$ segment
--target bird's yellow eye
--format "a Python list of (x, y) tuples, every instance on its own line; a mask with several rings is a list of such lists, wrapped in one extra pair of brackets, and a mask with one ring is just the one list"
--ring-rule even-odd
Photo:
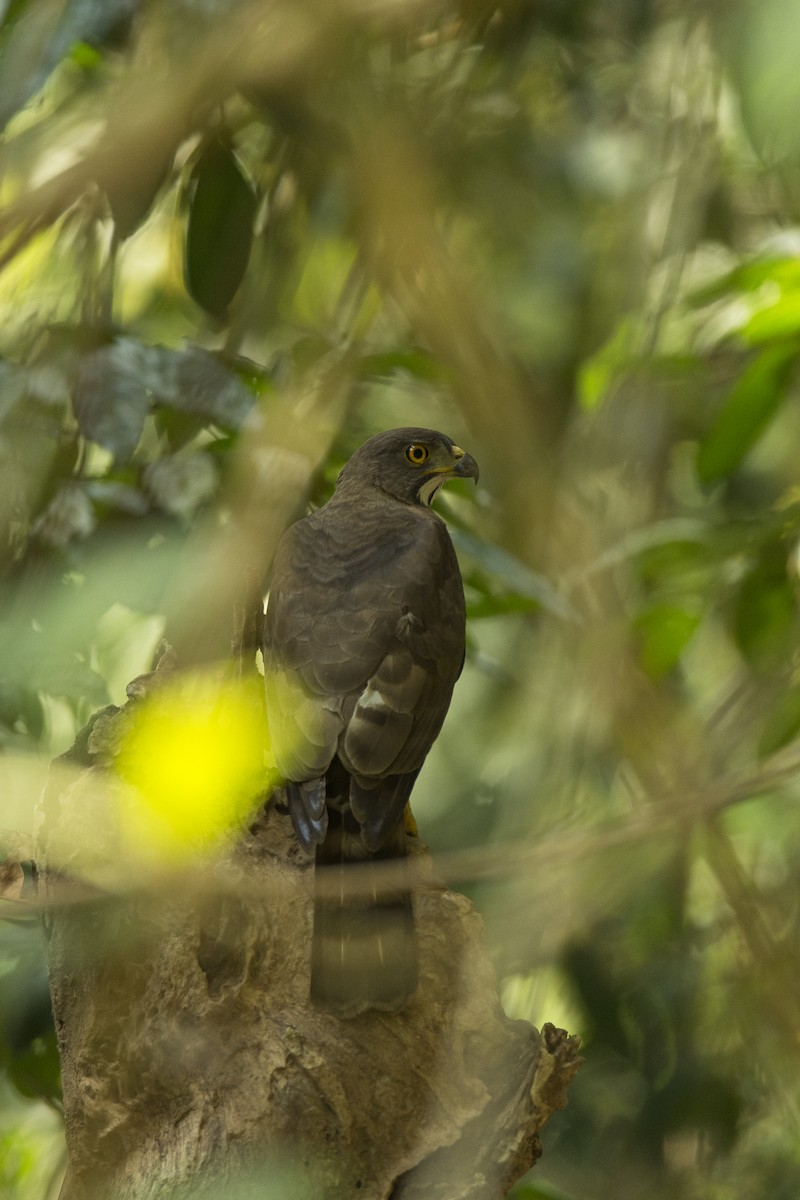
[(421, 465), (429, 458), (429, 452), (426, 446), (420, 443), (413, 443), (407, 447), (405, 454), (406, 458), (414, 465)]

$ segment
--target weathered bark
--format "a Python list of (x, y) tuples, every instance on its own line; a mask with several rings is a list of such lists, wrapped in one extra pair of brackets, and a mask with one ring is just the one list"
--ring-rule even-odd
[(421, 956), (421, 985), (412, 1002), (399, 1014), (370, 1013), (347, 1022), (313, 1008), (308, 1001), (312, 873), (284, 815), (273, 805), (265, 808), (229, 858), (168, 894), (162, 889), (119, 898), (93, 891), (48, 867), (48, 846), (63, 840), (64, 827), (102, 802), (102, 770), (118, 741), (128, 706), (95, 717), (69, 756), (83, 771), (66, 790), (55, 781), (44, 801), (38, 854), (40, 898), (44, 906), (52, 997), (62, 1059), (65, 1115), (70, 1167), (61, 1200), (100, 1196), (148, 1198), (170, 1195), (188, 1185), (192, 1195), (265, 1195), (265, 1179), (280, 1179), (277, 1196), (427, 1199), (437, 1197), (499, 1197), (540, 1155), (538, 1133), (553, 1111), (565, 1105), (567, 1085), (578, 1067), (577, 1040), (547, 1025), (541, 1033), (503, 1015), (479, 920), (469, 901), (436, 882), (424, 846), (417, 849), (421, 880), (414, 898)]

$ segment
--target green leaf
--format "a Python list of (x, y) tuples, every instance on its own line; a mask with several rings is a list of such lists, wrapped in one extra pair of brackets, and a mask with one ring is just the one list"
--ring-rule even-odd
[(171, 397), (167, 402), (174, 408), (187, 413), (199, 414), (231, 429), (239, 429), (251, 410), (254, 402), (254, 396), (237, 375), (223, 364), (212, 354), (198, 347), (190, 347), (182, 352), (175, 352), (176, 366), (175, 387)]
[(148, 511), (149, 506), (146, 498), (139, 489), (121, 481), (112, 479), (88, 480), (85, 486), (86, 493), (95, 504), (109, 510), (134, 516), (142, 516)]
[(771, 670), (788, 660), (794, 649), (797, 615), (797, 600), (787, 574), (785, 549), (779, 545), (767, 547), (756, 566), (745, 577), (739, 589), (734, 612), (734, 638), (742, 653), (755, 670)]
[(68, 55), (72, 62), (88, 73), (95, 72), (102, 62), (102, 56), (97, 48), (81, 40), (74, 42)]
[(62, 551), (69, 543), (91, 536), (96, 527), (96, 517), (91, 499), (85, 487), (77, 483), (69, 483), (59, 489), (33, 524), (31, 532), (40, 543)]
[(187, 290), (196, 303), (216, 319), (225, 319), (229, 305), (241, 284), (249, 259), (253, 238), (253, 225), (256, 209), (255, 190), (228, 141), (216, 137), (205, 146), (194, 166), (188, 183), (189, 209), (185, 241), (184, 274)]
[(657, 680), (661, 678), (676, 666), (684, 649), (699, 625), (701, 614), (676, 604), (663, 603), (654, 605), (636, 616), (634, 627), (639, 644), (639, 655), (643, 670), (652, 678)]
[(170, 515), (186, 520), (190, 519), (198, 507), (209, 500), (216, 492), (219, 480), (219, 473), (213, 456), (205, 452), (166, 457), (148, 465), (143, 474), (143, 482), (154, 503)]
[(183, 412), (166, 405), (157, 405), (155, 412), (155, 424), (160, 434), (165, 437), (171, 451), (177, 451), (189, 443), (208, 427), (208, 419), (201, 414)]
[(697, 462), (699, 480), (706, 485), (716, 483), (730, 475), (762, 434), (784, 398), (785, 388), (797, 357), (797, 346), (793, 343), (771, 346), (763, 351), (748, 365), (723, 406), (712, 429), (701, 444)]
[(0, 678), (0, 722), (9, 729), (17, 727), (18, 722), (22, 722), (29, 735), (36, 740), (41, 736), (44, 725), (44, 715), (39, 694), (18, 680), (9, 678)]
[(663, 581), (669, 585), (679, 581), (682, 588), (694, 584), (695, 592), (699, 583), (707, 577), (715, 550), (719, 554), (719, 547), (709, 546), (711, 530), (706, 530), (706, 539), (694, 541), (677, 539), (645, 547), (638, 556), (637, 565), (640, 577), (645, 583), (658, 585)]
[(38, 1038), (8, 1065), (7, 1071), (10, 1081), (21, 1095), (31, 1099), (43, 1097), (50, 1099), (54, 1099), (60, 1096), (60, 1062), (55, 1035), (51, 1034), (47, 1037)]
[(800, 263), (797, 259), (771, 258), (761, 258), (738, 266), (709, 283), (693, 291), (688, 298), (690, 304), (695, 307), (701, 307), (718, 300), (735, 298), (737, 294), (756, 292), (767, 283), (774, 283), (787, 290), (800, 288)]
[(54, 1098), (60, 1094), (59, 1062), (45, 967), (40, 951), (30, 943), (27, 931), (23, 929), (15, 944), (5, 937), (2, 949), (16, 951), (14, 965), (3, 974), (0, 1000), (0, 1056), (9, 1078), (20, 1094), (30, 1098), (44, 1096)]
[(146, 383), (149, 349), (129, 339), (121, 339), (89, 354), (82, 360), (72, 398), (73, 408), (80, 430), (84, 437), (103, 446), (112, 452), (116, 460), (124, 460), (130, 457), (138, 444), (150, 405)]
[(800, 686), (794, 686), (781, 696), (770, 708), (764, 721), (758, 745), (758, 753), (761, 758), (767, 757), (792, 741), (800, 734)]
[(577, 385), (578, 397), (582, 407), (590, 411), (599, 407), (621, 374), (632, 365), (632, 356), (636, 341), (632, 320), (626, 319), (619, 323), (613, 334), (599, 350), (582, 364), (578, 372)]
[(797, 334), (800, 329), (800, 290), (793, 290), (786, 292), (780, 291), (773, 302), (763, 307), (757, 308), (743, 326), (741, 332), (750, 344), (758, 344)]

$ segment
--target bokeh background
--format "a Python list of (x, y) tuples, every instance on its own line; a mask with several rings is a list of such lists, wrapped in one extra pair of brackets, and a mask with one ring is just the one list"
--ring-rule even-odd
[[(284, 524), (327, 497), (343, 460), (371, 433), (402, 423), (441, 427), (481, 462), (480, 488), (456, 485), (439, 502), (461, 556), (470, 613), (468, 661), (449, 718), (415, 791), (415, 814), (443, 875), (480, 906), (507, 1013), (581, 1033), (586, 1057), (566, 1110), (547, 1129), (543, 1161), (512, 1193), (519, 1200), (757, 1200), (800, 1195), (800, 744), (800, 677), (797, 670), (800, 509), (800, 22), (789, 0), (7, 0), (0, 4), (0, 835), (11, 858), (26, 859), (46, 766), (99, 706), (121, 702), (165, 633), (185, 664), (198, 667), (228, 655), (243, 597), (259, 587)], [(0, 1193), (24, 1200), (56, 1195), (64, 1162), (57, 1067), (39, 930), (10, 871), (0, 920)]]

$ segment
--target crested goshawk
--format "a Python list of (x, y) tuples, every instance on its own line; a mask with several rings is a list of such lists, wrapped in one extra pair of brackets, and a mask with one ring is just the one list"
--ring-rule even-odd
[(311, 963), (312, 1000), (344, 1017), (372, 1009), (397, 1010), (415, 990), (419, 975), (411, 894), (402, 865), (406, 851), (405, 809), (417, 775), (443, 723), (465, 653), (465, 601), (459, 567), (445, 523), (429, 508), (435, 494), (449, 478), (478, 478), (477, 462), (444, 434), (424, 428), (400, 428), (372, 436), (345, 464), (332, 497), (322, 507), (290, 527), (280, 542), (273, 565), (265, 621), (263, 646), (268, 718), (272, 745), (296, 835), (304, 848), (316, 856), (317, 871)]

